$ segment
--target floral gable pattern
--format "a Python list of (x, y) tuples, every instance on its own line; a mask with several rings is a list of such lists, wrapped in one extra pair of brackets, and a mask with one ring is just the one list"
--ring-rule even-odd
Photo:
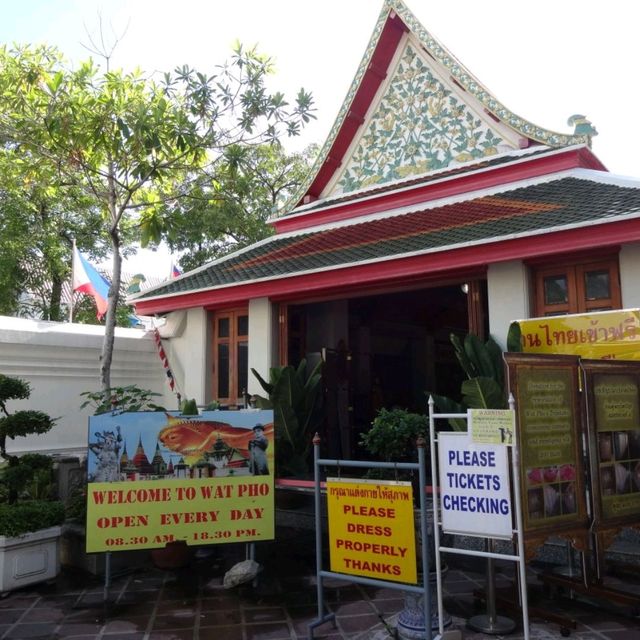
[(402, 55), (396, 71), (343, 173), (337, 183), (337, 189), (345, 193), (369, 186), (445, 168), (455, 162), (464, 162), (492, 155), (513, 147), (477, 115), (434, 75), (429, 67), (412, 46), (408, 43)]

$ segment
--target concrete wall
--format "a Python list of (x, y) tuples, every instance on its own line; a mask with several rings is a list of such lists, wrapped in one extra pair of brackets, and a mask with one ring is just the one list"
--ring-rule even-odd
[[(9, 441), (9, 450), (14, 452), (33, 451), (46, 451), (61, 455), (86, 455), (88, 418), (93, 413), (89, 407), (81, 411), (81, 392), (100, 390), (99, 362), (102, 346), (103, 328), (98, 326), (36, 321), (18, 318), (0, 317), (0, 373), (25, 379), (31, 384), (32, 392), (29, 400), (11, 401), (9, 409), (32, 409), (41, 410), (58, 419), (50, 433)], [(175, 402), (166, 381), (166, 375), (152, 336), (139, 329), (127, 329), (117, 328), (111, 375), (112, 386), (135, 384), (139, 387), (163, 394), (157, 403), (174, 409)]]
[(489, 332), (502, 348), (506, 350), (506, 339), (510, 323), (515, 320), (524, 319), (530, 317), (529, 289), (530, 285), (526, 266), (520, 261), (509, 262), (489, 265), (487, 276), (489, 316)]

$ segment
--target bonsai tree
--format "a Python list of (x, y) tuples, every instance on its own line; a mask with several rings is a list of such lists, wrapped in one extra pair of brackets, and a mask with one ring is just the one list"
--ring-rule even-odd
[(21, 457), (7, 453), (7, 439), (45, 433), (51, 429), (55, 421), (44, 412), (31, 410), (22, 410), (10, 413), (7, 407), (7, 401), (29, 398), (31, 390), (29, 384), (21, 379), (0, 374), (0, 455), (3, 463), (0, 469), (0, 496), (4, 504), (0, 504), (0, 535), (14, 536), (27, 532), (60, 524), (64, 519), (64, 508), (61, 502), (51, 502), (52, 472), (52, 459), (48, 456), (37, 454), (28, 454)]
[(308, 376), (306, 373), (307, 359), (303, 359), (296, 369), (290, 365), (271, 368), (268, 382), (261, 377), (254, 368), (252, 372), (269, 397), (256, 395), (253, 399), (260, 409), (273, 409), (276, 447), (275, 460), (277, 476), (304, 476), (310, 471), (310, 455), (313, 435), (319, 428), (323, 419), (321, 408), (321, 361)]

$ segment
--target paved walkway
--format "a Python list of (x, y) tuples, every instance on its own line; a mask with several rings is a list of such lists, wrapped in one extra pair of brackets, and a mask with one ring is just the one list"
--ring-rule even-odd
[[(289, 531), (288, 536), (279, 534), (279, 542), (259, 544), (256, 559), (265, 567), (256, 585), (225, 590), (221, 584), (224, 573), (243, 550), (237, 547), (217, 547), (207, 554), (194, 558), (187, 569), (176, 572), (158, 570), (146, 563), (132, 567), (115, 578), (106, 604), (101, 580), (92, 576), (65, 571), (54, 583), (13, 592), (0, 601), (0, 639), (147, 640), (298, 640), (308, 638), (308, 624), (317, 614), (312, 538)], [(326, 588), (327, 605), (336, 615), (336, 628), (328, 622), (316, 630), (315, 637), (324, 640), (380, 640), (392, 638), (396, 615), (403, 607), (402, 595), (396, 590), (365, 587), (349, 583), (336, 582)], [(578, 640), (640, 640), (640, 623), (632, 611), (614, 608), (606, 603), (582, 602), (564, 597), (545, 598), (536, 575), (531, 571), (530, 599), (535, 606), (576, 620), (577, 627), (570, 635)], [(453, 617), (452, 629), (459, 629), (463, 640), (478, 640), (492, 637), (466, 629), (465, 620), (484, 609), (477, 596), (484, 586), (484, 575), (477, 565), (457, 567), (448, 571), (445, 581), (445, 607)], [(560, 624), (532, 617), (531, 637), (536, 640), (560, 638)], [(640, 574), (619, 580), (620, 588), (640, 594)], [(497, 587), (509, 587), (509, 578), (497, 566)], [(523, 637), (520, 623), (515, 632), (505, 637), (516, 640)]]

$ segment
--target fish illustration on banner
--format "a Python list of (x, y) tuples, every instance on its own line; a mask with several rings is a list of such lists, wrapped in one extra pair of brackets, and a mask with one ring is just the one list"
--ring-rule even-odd
[[(158, 439), (164, 447), (181, 455), (187, 463), (195, 462), (214, 447), (217, 440), (221, 439), (224, 443), (242, 453), (248, 452), (250, 442), (254, 436), (254, 432), (241, 427), (235, 427), (228, 423), (215, 421), (186, 419), (179, 416), (173, 416), (167, 413), (167, 425), (158, 434)], [(263, 425), (263, 435), (272, 440), (273, 432), (273, 422)]]

